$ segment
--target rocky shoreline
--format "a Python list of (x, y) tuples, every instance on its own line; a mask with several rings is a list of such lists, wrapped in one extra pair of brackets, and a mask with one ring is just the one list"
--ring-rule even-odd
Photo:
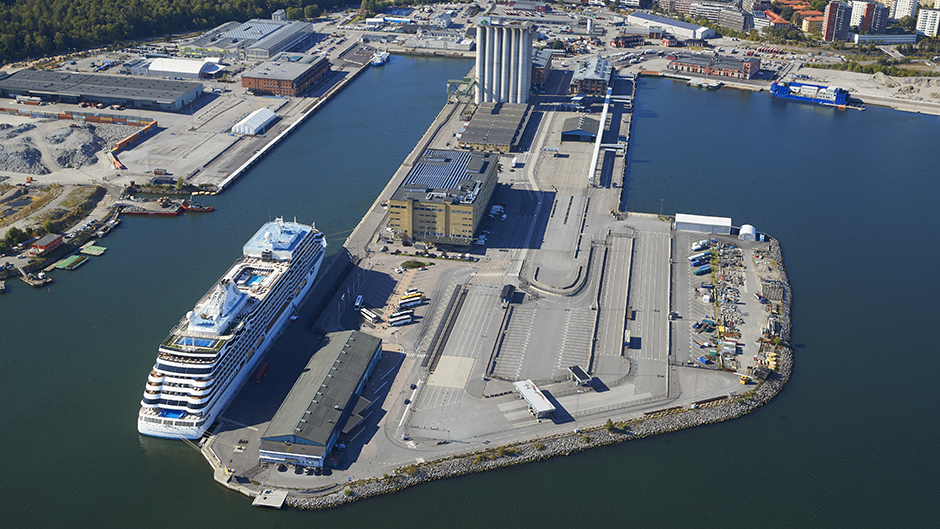
[(782, 252), (778, 240), (772, 239), (767, 257), (776, 262), (784, 285), (784, 296), (781, 306), (781, 344), (777, 371), (752, 390), (744, 394), (729, 396), (697, 408), (671, 408), (639, 418), (607, 426), (603, 425), (549, 437), (530, 440), (502, 447), (448, 457), (421, 464), (399, 468), (395, 475), (352, 482), (339, 489), (324, 495), (292, 493), (285, 502), (287, 506), (299, 509), (328, 509), (378, 495), (390, 493), (423, 483), (568, 455), (585, 450), (737, 418), (752, 412), (769, 401), (781, 391), (790, 378), (793, 365), (793, 352), (790, 346), (791, 332), (791, 307), (792, 291), (785, 271)]

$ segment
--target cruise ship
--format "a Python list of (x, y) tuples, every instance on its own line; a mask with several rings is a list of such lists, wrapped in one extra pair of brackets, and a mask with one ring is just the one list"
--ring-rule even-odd
[(223, 276), (182, 319), (159, 346), (156, 362), (148, 376), (138, 417), (138, 431), (145, 435), (167, 438), (199, 439), (224, 410), (286, 324), (314, 282), (324, 257), (326, 242), (321, 232), (310, 226), (278, 219), (265, 224), (243, 247), (243, 254)]

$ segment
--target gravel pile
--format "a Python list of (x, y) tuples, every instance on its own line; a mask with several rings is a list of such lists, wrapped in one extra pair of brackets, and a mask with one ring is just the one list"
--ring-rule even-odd
[(140, 129), (134, 126), (114, 124), (105, 124), (87, 124), (86, 126), (92, 130), (93, 134), (102, 140), (106, 146), (113, 147), (118, 141), (139, 131)]
[(40, 151), (34, 146), (31, 139), (27, 137), (0, 142), (0, 170), (11, 172), (39, 175), (50, 174), (49, 170), (41, 161), (42, 156)]
[(96, 126), (87, 126), (73, 127), (57, 130), (45, 137), (46, 141), (58, 146), (52, 152), (56, 164), (64, 168), (78, 168), (84, 166), (96, 164), (98, 160), (96, 153), (106, 147), (105, 141), (96, 134)]
[(12, 139), (24, 133), (32, 130), (36, 128), (34, 124), (22, 124), (16, 127), (8, 124), (4, 124), (0, 125), (0, 131), (6, 131), (4, 134), (0, 135), (0, 139)]
[[(118, 141), (136, 132), (137, 128), (132, 126), (111, 124), (95, 124), (55, 120), (39, 122), (40, 129), (29, 135), (38, 125), (27, 123), (14, 127), (8, 124), (0, 124), (0, 171), (39, 175), (50, 174), (50, 169), (55, 170), (62, 168), (78, 168), (98, 163), (98, 156), (102, 151), (110, 148)], [(51, 159), (43, 159), (42, 152), (36, 144), (43, 145), (46, 152), (51, 154)]]

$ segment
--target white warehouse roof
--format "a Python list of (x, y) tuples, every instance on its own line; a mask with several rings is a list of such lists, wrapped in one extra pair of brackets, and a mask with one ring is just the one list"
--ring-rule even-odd
[(254, 135), (261, 131), (276, 118), (276, 113), (266, 108), (262, 108), (252, 113), (231, 128), (233, 133), (246, 134)]
[(715, 31), (709, 28), (677, 20), (657, 16), (641, 12), (635, 12), (627, 16), (627, 22), (631, 24), (648, 27), (656, 26), (666, 30), (678, 37), (700, 39), (714, 38), (716, 35)]
[(731, 227), (731, 218), (685, 214), (677, 213), (676, 216), (676, 222), (714, 225)]
[(164, 58), (157, 58), (152, 61), (149, 66), (149, 70), (163, 72), (174, 72), (183, 75), (201, 76), (199, 74), (210, 75), (221, 69), (220, 65), (214, 62), (182, 59)]
[(526, 401), (536, 417), (543, 417), (554, 412), (555, 408), (539, 389), (534, 384), (531, 380), (518, 381), (513, 383), (513, 386)]
[(678, 231), (690, 231), (721, 234), (730, 234), (731, 230), (731, 218), (694, 215), (677, 213), (675, 217), (675, 229)]

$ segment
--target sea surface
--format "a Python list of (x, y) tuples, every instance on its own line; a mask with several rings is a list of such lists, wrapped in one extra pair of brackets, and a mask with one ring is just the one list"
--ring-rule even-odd
[(647, 526), (658, 527), (924, 527), (937, 517), (938, 424), (935, 370), (938, 293), (934, 271), (940, 259), (938, 197), (940, 119), (870, 107), (866, 112), (832, 110), (729, 89), (709, 93), (666, 80), (639, 81), (624, 200), (628, 210), (730, 216), (736, 226), (747, 222), (781, 240), (793, 291), (795, 371), (784, 391), (768, 405), (744, 418), (525, 466), (423, 485), (395, 494), (324, 512), (272, 511), (250, 507), (250, 499), (215, 484), (203, 456), (182, 442), (145, 438), (135, 432), (138, 403), (159, 342), (240, 253), (241, 247), (263, 222), (278, 216), (317, 224), (336, 251), (445, 103), (445, 80), (466, 76), (473, 61), (394, 57), (386, 66), (370, 69), (221, 196), (204, 198), (217, 212), (169, 218), (130, 218), (100, 242), (109, 250), (75, 272), (57, 272), (49, 289), (32, 289), (15, 280), (0, 298), (0, 526), (17, 527), (477, 527)]

